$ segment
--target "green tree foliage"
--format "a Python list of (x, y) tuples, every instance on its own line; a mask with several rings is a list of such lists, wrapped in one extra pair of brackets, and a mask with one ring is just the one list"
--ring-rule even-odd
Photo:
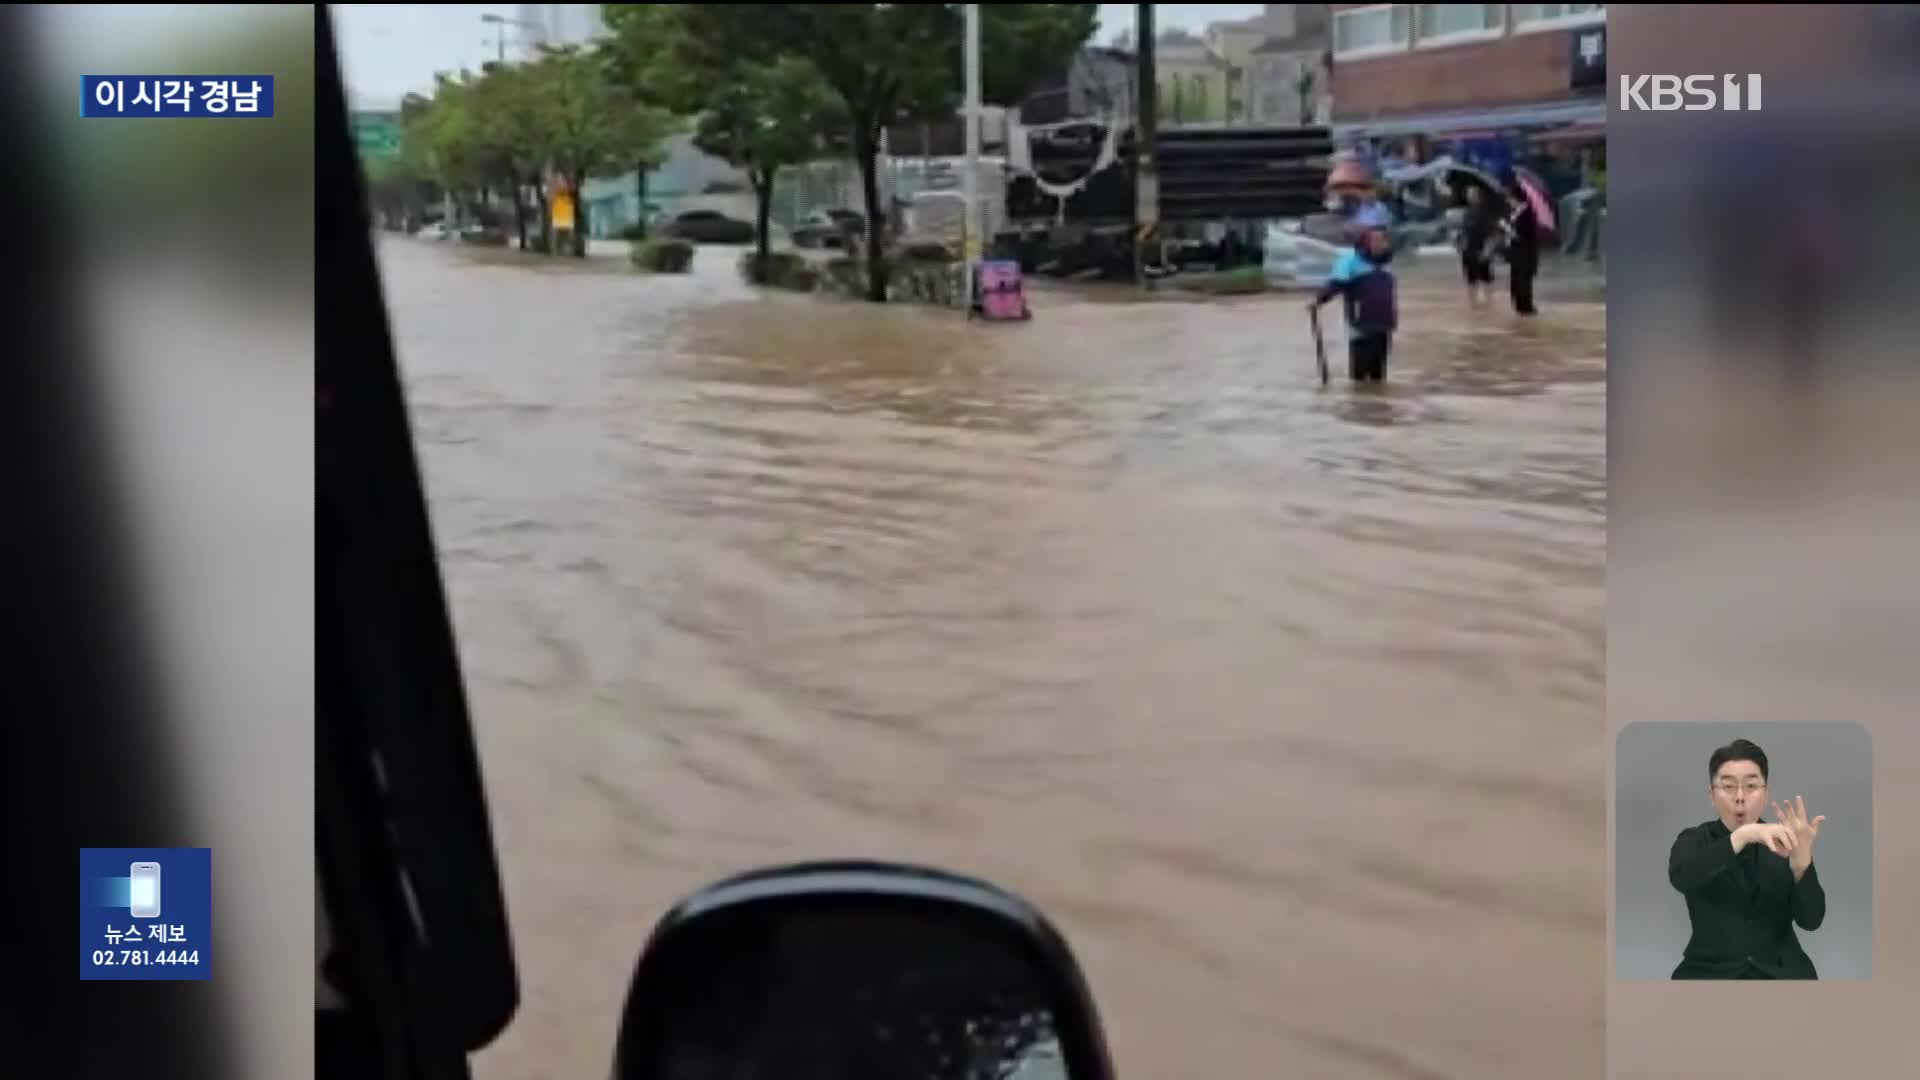
[(362, 161), (362, 169), (366, 184), (370, 209), (378, 226), (390, 230), (404, 229), (420, 220), (430, 191), (429, 185), (405, 159)]
[(707, 47), (692, 5), (608, 5), (605, 18), (614, 34), (606, 49), (605, 67), (611, 78), (631, 88), (634, 94), (694, 116), (695, 146), (745, 171), (755, 195), (755, 277), (764, 277), (769, 253), (771, 204), (774, 183), (780, 169), (842, 148), (847, 124), (836, 97), (809, 62), (794, 56), (748, 57)]
[(402, 103), (403, 158), (413, 169), (449, 193), (462, 192), (480, 182), (481, 141), (478, 114), (473, 105), (473, 76), (464, 72), (457, 75), (445, 72), (436, 75), (434, 91), (428, 98), (410, 94)]
[(697, 111), (700, 92), (706, 86), (698, 76), (709, 54), (694, 48), (697, 44), (686, 36), (690, 26), (680, 14), (680, 5), (646, 4), (604, 4), (601, 17), (611, 33), (600, 45), (598, 52), (605, 77), (639, 99), (686, 114)]
[[(598, 51), (570, 46), (545, 50), (527, 73), (535, 123), (550, 166), (577, 195), (587, 177), (619, 174), (638, 164), (656, 163), (659, 144), (678, 127), (672, 115), (607, 76), (608, 59)], [(585, 256), (587, 230), (584, 205), (579, 206), (574, 238), (574, 255)]]
[[(603, 5), (604, 20), (613, 34), (595, 44), (604, 76), (634, 100), (684, 115), (695, 110), (679, 100), (687, 95), (663, 93), (671, 65), (664, 62), (671, 57), (670, 31), (674, 22), (670, 5)], [(644, 238), (647, 232), (649, 203), (648, 172), (659, 165), (661, 157), (657, 153), (635, 163), (639, 217), (632, 229), (636, 238)]]
[[(677, 125), (669, 111), (647, 103), (605, 75), (602, 58), (593, 52), (572, 47), (548, 50), (529, 64), (490, 63), (479, 73), (440, 74), (431, 97), (412, 95), (402, 102), (403, 165), (415, 175), (429, 179), (466, 206), (490, 189), (511, 196), (522, 246), (526, 241), (525, 193), (551, 171), (577, 193), (585, 178), (658, 164), (661, 142)], [(586, 226), (583, 212), (575, 230), (573, 254), (585, 255)]]
[(530, 69), (523, 65), (488, 63), (469, 100), (477, 118), (476, 136), (482, 147), (478, 156), (484, 161), (488, 175), (513, 202), (514, 224), (520, 247), (524, 250), (527, 240), (526, 208), (528, 192), (538, 190), (545, 161), (546, 147)]
[(695, 140), (697, 147), (746, 171), (756, 199), (756, 277), (764, 278), (769, 248), (770, 218), (773, 187), (779, 168), (811, 160), (828, 147), (831, 134), (845, 127), (835, 100), (809, 64), (794, 58), (782, 58), (771, 63), (737, 70), (733, 78), (710, 94), (696, 125)]
[[(962, 5), (833, 4), (801, 5), (706, 4), (702, 5), (606, 5), (607, 21), (623, 41), (623, 60), (666, 94), (701, 96), (704, 107), (731, 92), (715, 75), (739, 70), (742, 65), (776, 65), (783, 59), (807, 62), (837, 101), (848, 147), (859, 166), (868, 224), (868, 299), (886, 299), (886, 208), (880, 205), (876, 162), (882, 133), (892, 123), (949, 117), (962, 99)], [(987, 103), (1015, 104), (1040, 77), (1060, 69), (1095, 27), (1097, 4), (998, 4), (982, 6), (982, 92)]]

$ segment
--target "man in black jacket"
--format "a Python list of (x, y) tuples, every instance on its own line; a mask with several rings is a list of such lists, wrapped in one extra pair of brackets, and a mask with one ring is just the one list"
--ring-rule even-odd
[(1825, 893), (1812, 864), (1814, 844), (1825, 816), (1808, 819), (1804, 798), (1773, 804), (1774, 822), (1760, 820), (1767, 799), (1768, 759), (1759, 746), (1741, 738), (1715, 751), (1710, 760), (1710, 797), (1718, 818), (1680, 832), (1670, 852), (1669, 879), (1685, 897), (1693, 932), (1673, 979), (1817, 979), (1816, 969), (1795, 936), (1794, 925), (1811, 932), (1820, 928), (1825, 916)]

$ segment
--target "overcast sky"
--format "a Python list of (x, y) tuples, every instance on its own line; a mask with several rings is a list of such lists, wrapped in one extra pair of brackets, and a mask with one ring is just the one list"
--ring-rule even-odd
[[(335, 4), (333, 8), (347, 86), (359, 97), (392, 103), (407, 92), (430, 89), (435, 71), (475, 68), (496, 54), (495, 27), (482, 24), (479, 17), (490, 12), (513, 17), (516, 4), (381, 5), (377, 4)], [(1157, 4), (1156, 19), (1161, 27), (1175, 27), (1197, 32), (1215, 20), (1245, 18), (1262, 10), (1259, 4)], [(1133, 25), (1135, 4), (1100, 4), (1101, 26), (1095, 37), (1103, 42)]]

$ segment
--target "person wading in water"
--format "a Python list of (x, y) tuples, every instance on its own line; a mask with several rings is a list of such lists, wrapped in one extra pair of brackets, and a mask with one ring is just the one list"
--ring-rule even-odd
[(1510, 173), (1503, 178), (1508, 188), (1507, 195), (1513, 209), (1505, 220), (1505, 253), (1509, 268), (1509, 290), (1515, 312), (1523, 317), (1537, 314), (1533, 293), (1534, 279), (1538, 272), (1540, 253), (1540, 232), (1539, 221), (1517, 175)]

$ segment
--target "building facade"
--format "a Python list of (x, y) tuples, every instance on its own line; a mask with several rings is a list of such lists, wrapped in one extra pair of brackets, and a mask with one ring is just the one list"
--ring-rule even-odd
[(1158, 92), (1158, 121), (1165, 126), (1223, 123), (1228, 119), (1228, 88), (1231, 65), (1207, 40), (1175, 29), (1159, 35), (1155, 44), (1155, 76)]
[(610, 239), (641, 220), (693, 210), (714, 210), (742, 220), (753, 220), (755, 201), (745, 172), (697, 149), (690, 134), (670, 135), (662, 147), (662, 165), (646, 173), (643, 203), (641, 178), (632, 170), (616, 177), (592, 178), (583, 183), (581, 197), (588, 207), (588, 228), (594, 237)]
[(1267, 16), (1263, 15), (1246, 20), (1215, 22), (1205, 31), (1205, 41), (1211, 50), (1225, 65), (1223, 120), (1227, 123), (1248, 123), (1252, 114), (1253, 78), (1256, 69), (1255, 53), (1270, 37)]
[(1137, 55), (1130, 49), (1108, 46), (1086, 46), (1076, 52), (1064, 72), (1040, 82), (1019, 105), (1016, 118), (1021, 125), (1032, 126), (1059, 123), (1070, 120), (1103, 117), (1130, 117), (1135, 114), (1134, 91), (1137, 84)]
[[(1240, 124), (1280, 126), (1329, 123), (1328, 5), (1270, 4), (1257, 17), (1212, 23), (1198, 36), (1171, 28), (1156, 38), (1157, 119), (1162, 126)], [(1031, 126), (1133, 114), (1138, 61), (1129, 34), (1122, 33), (1116, 45), (1081, 48), (1063, 72), (1040, 85), (1019, 107), (1019, 122)]]
[(1252, 52), (1248, 105), (1253, 123), (1264, 125), (1324, 125), (1331, 122), (1330, 16), (1328, 5), (1268, 5), (1262, 18), (1267, 35)]
[[(1580, 122), (1605, 123), (1604, 53), (1605, 4), (1333, 4), (1331, 10), (1333, 117), (1338, 126), (1371, 134), (1412, 133), (1435, 134), (1476, 128)], [(1597, 46), (1601, 63), (1597, 81), (1581, 53)]]
[(511, 23), (513, 30), (512, 42), (515, 55), (522, 60), (534, 58), (540, 45), (556, 46), (589, 44), (605, 33), (606, 29), (597, 4), (520, 4), (515, 6), (515, 14)]
[(1524, 160), (1545, 173), (1556, 189), (1570, 190), (1582, 184), (1604, 155), (1606, 4), (1332, 4), (1331, 9), (1332, 118), (1339, 143), (1366, 148), (1397, 161), (1420, 161), (1444, 151), (1494, 167)]
[(1257, 17), (1212, 23), (1198, 38), (1172, 30), (1158, 41), (1156, 57), (1161, 123), (1177, 126), (1184, 123), (1275, 125), (1325, 124), (1330, 121), (1329, 5), (1268, 4)]

